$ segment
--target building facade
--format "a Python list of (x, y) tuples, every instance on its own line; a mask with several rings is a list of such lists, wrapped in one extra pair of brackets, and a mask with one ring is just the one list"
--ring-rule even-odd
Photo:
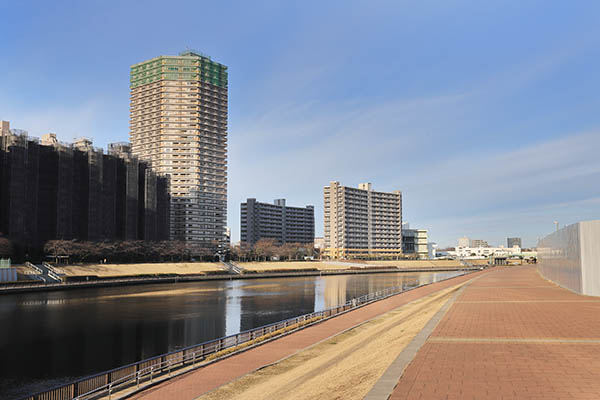
[(427, 230), (423, 229), (402, 229), (402, 250), (405, 255), (415, 255), (419, 259), (425, 259), (429, 258), (428, 243), (428, 234)]
[(457, 258), (466, 259), (472, 258), (473, 259), (478, 259), (492, 257), (511, 257), (520, 256), (522, 253), (521, 248), (517, 247), (510, 248), (498, 247), (486, 247), (481, 246), (477, 247), (456, 247), (454, 251), (449, 251), (448, 253), (449, 255)]
[(227, 172), (227, 126), (228, 82), (227, 67), (211, 60), (208, 56), (187, 50), (178, 56), (160, 56), (131, 66), (130, 91), (130, 138), (132, 155), (148, 163), (149, 167), (159, 175), (169, 177), (169, 192), (171, 200), (170, 238), (206, 246), (225, 245), (226, 240)]
[(8, 148), (0, 153), (0, 231), (8, 236), (15, 244), (38, 249), (48, 240), (59, 239), (68, 240), (75, 239), (88, 241), (115, 240), (169, 240), (169, 201), (166, 178), (157, 176), (135, 158), (120, 158), (91, 147), (86, 150), (81, 150), (72, 145), (57, 143), (53, 145), (41, 145), (38, 140), (22, 135), (12, 135)]
[(241, 241), (251, 244), (255, 244), (259, 239), (275, 239), (278, 244), (293, 243), (314, 243), (314, 206), (309, 205), (303, 208), (286, 206), (285, 199), (276, 199), (273, 204), (258, 202), (253, 198), (249, 198), (246, 202), (241, 204)]
[(360, 184), (358, 188), (354, 188), (343, 186), (338, 182), (332, 182), (324, 188), (324, 228), (325, 248), (322, 256), (334, 259), (369, 258), (394, 258), (402, 255), (402, 194), (399, 190), (391, 193), (373, 191), (370, 183)]
[(484, 247), (489, 247), (489, 245), (487, 241), (479, 239), (474, 239), (471, 242), (471, 246), (469, 246), (475, 248)]
[(458, 239), (458, 247), (469, 247), (471, 246), (471, 242), (470, 238), (465, 236)]
[(507, 247), (510, 248), (516, 246), (520, 248), (522, 248), (522, 241), (520, 237), (510, 237), (508, 238), (507, 239)]

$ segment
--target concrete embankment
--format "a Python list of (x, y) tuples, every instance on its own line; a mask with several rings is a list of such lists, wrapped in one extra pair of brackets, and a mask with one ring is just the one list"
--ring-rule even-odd
[(391, 264), (380, 265), (364, 264), (360, 267), (353, 266), (347, 269), (342, 263), (310, 262), (301, 262), (243, 263), (239, 264), (243, 272), (239, 274), (231, 274), (219, 263), (126, 264), (120, 265), (102, 264), (94, 265), (72, 266), (57, 268), (64, 275), (66, 282), (60, 283), (27, 283), (21, 282), (0, 286), (0, 293), (14, 293), (76, 289), (100, 287), (128, 286), (150, 284), (204, 281), (213, 280), (253, 279), (362, 274), (410, 272), (435, 272), (476, 270), (480, 267), (465, 267), (457, 261), (447, 261), (437, 264), (433, 261), (416, 264), (413, 260), (410, 265), (404, 266), (400, 260), (397, 265)]
[(28, 284), (18, 283), (4, 286), (0, 286), (0, 294), (64, 290), (88, 288), (130, 286), (152, 284), (220, 280), (254, 279), (317, 276), (349, 275), (358, 274), (389, 273), (397, 273), (404, 272), (409, 273), (432, 272), (471, 271), (479, 270), (479, 268), (454, 268), (418, 269), (394, 269), (388, 268), (384, 269), (350, 270), (291, 272), (263, 273), (251, 273), (236, 275), (226, 274), (190, 276), (170, 276), (148, 277), (113, 279), (107, 278), (102, 280), (86, 281), (67, 283), (46, 284), (42, 283), (38, 284)]

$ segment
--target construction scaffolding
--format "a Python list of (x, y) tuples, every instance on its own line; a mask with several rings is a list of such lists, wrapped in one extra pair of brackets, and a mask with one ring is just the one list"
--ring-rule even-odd
[(6, 151), (0, 149), (0, 232), (7, 235), (13, 242), (40, 249), (46, 241), (54, 239), (99, 241), (104, 240), (167, 240), (169, 236), (168, 217), (169, 207), (164, 205), (170, 201), (165, 178), (159, 178), (142, 163), (124, 153), (104, 154), (102, 150), (94, 148), (87, 141), (83, 147), (58, 143), (43, 145), (23, 135), (10, 138)]

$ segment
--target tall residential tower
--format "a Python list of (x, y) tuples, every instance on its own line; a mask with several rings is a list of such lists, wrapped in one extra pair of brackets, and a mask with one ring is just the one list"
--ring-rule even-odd
[(196, 245), (211, 246), (225, 243), (227, 191), (227, 116), (228, 84), (227, 67), (211, 60), (208, 56), (192, 51), (185, 51), (176, 56), (160, 56), (131, 66), (130, 89), (130, 137), (132, 154), (142, 160), (146, 160), (154, 171), (169, 178), (169, 192), (171, 196), (171, 239), (186, 241)]

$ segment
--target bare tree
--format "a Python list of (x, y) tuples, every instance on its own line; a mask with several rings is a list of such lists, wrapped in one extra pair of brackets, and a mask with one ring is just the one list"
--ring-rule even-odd
[(260, 258), (264, 258), (265, 261), (273, 255), (273, 251), (276, 246), (276, 242), (275, 239), (259, 239), (253, 247), (255, 253), (260, 262)]
[(288, 260), (292, 260), (296, 255), (297, 252), (297, 248), (295, 244), (291, 243), (285, 243), (285, 244), (281, 246), (282, 253)]
[(231, 251), (232, 257), (233, 257), (239, 261), (247, 261), (250, 257), (252, 250), (251, 246), (247, 245), (249, 244), (245, 242), (240, 242), (239, 244), (231, 247)]

